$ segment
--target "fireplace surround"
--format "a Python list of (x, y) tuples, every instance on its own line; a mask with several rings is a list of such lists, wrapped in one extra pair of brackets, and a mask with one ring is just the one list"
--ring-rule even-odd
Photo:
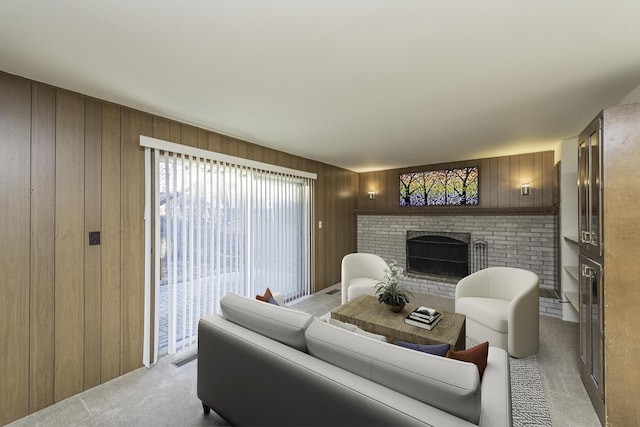
[[(400, 265), (407, 265), (406, 254), (407, 230), (435, 230), (448, 233), (470, 233), (469, 252), (470, 260), (469, 273), (484, 268), (494, 266), (513, 266), (533, 271), (538, 275), (541, 292), (555, 289), (557, 277), (557, 217), (552, 214), (502, 214), (498, 215), (480, 214), (429, 214), (421, 215), (375, 214), (357, 214), (357, 252), (375, 253), (387, 261), (395, 260)], [(435, 276), (406, 271), (401, 283), (414, 292), (431, 294), (454, 299), (456, 285), (459, 279), (443, 276)], [(540, 304), (541, 314), (558, 317), (563, 314), (560, 301), (551, 297), (544, 297), (541, 293)]]

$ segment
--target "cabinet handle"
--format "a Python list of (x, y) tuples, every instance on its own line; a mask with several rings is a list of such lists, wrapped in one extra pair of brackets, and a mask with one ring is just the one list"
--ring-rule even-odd
[(588, 231), (581, 231), (581, 237), (582, 243), (591, 243), (591, 235), (593, 234)]
[(583, 277), (589, 277), (592, 270), (592, 268), (584, 264), (582, 266), (582, 270), (581, 272)]

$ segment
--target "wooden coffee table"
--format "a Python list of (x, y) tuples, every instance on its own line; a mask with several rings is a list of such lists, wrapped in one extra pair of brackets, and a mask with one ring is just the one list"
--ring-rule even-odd
[(353, 324), (369, 332), (385, 336), (389, 342), (394, 343), (400, 341), (410, 342), (420, 344), (436, 344), (449, 343), (452, 350), (464, 350), (466, 345), (466, 315), (441, 311), (442, 318), (438, 324), (431, 330), (405, 324), (403, 318), (419, 306), (415, 304), (407, 304), (400, 313), (395, 313), (389, 310), (387, 305), (378, 303), (376, 296), (362, 295), (338, 307), (331, 312), (331, 318), (344, 322)]

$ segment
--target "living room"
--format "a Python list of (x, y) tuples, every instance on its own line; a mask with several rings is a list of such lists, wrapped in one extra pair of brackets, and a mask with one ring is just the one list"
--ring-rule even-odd
[[(595, 3), (558, 6), (557, 18), (548, 21), (537, 5), (512, 7), (500, 1), (483, 6), (448, 7), (407, 3), (405, 8), (375, 4), (366, 19), (355, 4), (300, 7), (271, 2), (244, 8), (224, 5), (170, 7), (149, 23), (155, 5), (119, 3), (89, 7), (75, 4), (27, 6), (11, 0), (0, 5), (1, 15), (12, 18), (0, 31), (0, 82), (1, 204), (0, 235), (5, 245), (0, 262), (4, 274), (0, 288), (0, 424), (6, 424), (141, 368), (145, 328), (144, 153), (139, 144), (141, 135), (218, 153), (316, 174), (314, 218), (315, 291), (328, 290), (340, 282), (342, 257), (353, 252), (375, 252), (389, 260), (403, 258), (395, 242), (374, 243), (368, 231), (385, 228), (373, 219), (405, 231), (416, 222), (431, 229), (431, 221), (484, 221), (487, 229), (500, 224), (539, 221), (555, 235), (544, 254), (552, 258), (526, 264), (541, 277), (541, 289), (555, 296), (541, 299), (542, 317), (562, 318), (560, 207), (563, 195), (556, 180), (563, 141), (576, 137), (603, 108), (640, 102), (640, 71), (635, 54), (640, 48), (634, 18), (640, 10), (631, 4), (602, 7)], [(631, 397), (640, 384), (633, 367), (638, 348), (627, 325), (638, 322), (637, 294), (628, 282), (638, 271), (621, 269), (606, 296), (612, 314), (607, 318), (607, 425), (637, 424), (640, 414)], [(400, 208), (398, 193), (399, 173), (465, 166), (479, 167), (479, 204), (474, 206)], [(455, 284), (415, 280), (414, 290), (451, 299)], [(578, 74), (575, 61), (591, 52), (596, 41), (604, 57), (593, 73)], [(605, 29), (580, 42), (571, 18), (582, 10), (593, 29), (603, 21)], [(187, 44), (160, 38), (163, 30), (179, 22)], [(624, 236), (630, 248), (614, 255), (621, 263), (638, 255), (633, 236)], [(232, 78), (260, 65), (282, 63), (236, 81)], [(86, 233), (100, 229), (100, 245), (88, 245)], [(440, 52), (441, 39), (451, 37), (451, 52)], [(225, 47), (225, 30), (242, 43)], [(257, 43), (276, 27), (281, 28), (268, 43)], [(206, 35), (190, 32), (210, 27), (219, 32)], [(639, 182), (630, 175), (627, 183), (634, 194)], [(264, 24), (267, 15), (277, 20), (281, 27)], [(616, 221), (633, 224), (633, 218), (620, 214)], [(224, 106), (212, 107), (206, 100), (219, 98)], [(202, 57), (206, 65), (191, 65), (191, 58)], [(520, 47), (504, 41), (518, 34)], [(419, 33), (428, 22), (435, 33)], [(295, 46), (297, 35), (311, 46)], [(530, 195), (523, 195), (522, 184), (530, 184)], [(626, 200), (619, 208), (635, 213)], [(558, 34), (553, 39), (545, 35), (550, 27)], [(184, 24), (198, 18), (201, 26)], [(211, 80), (213, 69), (223, 74)], [(198, 45), (200, 38), (215, 44)], [(352, 43), (341, 50), (340, 41)]]

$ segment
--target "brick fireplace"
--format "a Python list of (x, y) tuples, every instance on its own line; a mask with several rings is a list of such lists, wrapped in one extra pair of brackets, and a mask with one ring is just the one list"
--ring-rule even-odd
[[(407, 255), (406, 248), (407, 232), (416, 230), (444, 235), (448, 233), (469, 235), (469, 259), (477, 259), (477, 251), (481, 248), (487, 266), (510, 266), (531, 270), (539, 276), (541, 290), (555, 290), (557, 282), (557, 219), (555, 215), (491, 215), (487, 214), (469, 215), (452, 214), (444, 215), (383, 215), (359, 214), (357, 218), (357, 252), (368, 252), (378, 254), (387, 261), (396, 260), (400, 266), (407, 266)], [(433, 294), (454, 299), (457, 278), (428, 275), (404, 271), (407, 277), (402, 281), (411, 291)], [(540, 310), (542, 314), (561, 317), (560, 303), (553, 298), (540, 298)], [(481, 247), (473, 242), (482, 242)], [(473, 264), (470, 272), (474, 271)]]

